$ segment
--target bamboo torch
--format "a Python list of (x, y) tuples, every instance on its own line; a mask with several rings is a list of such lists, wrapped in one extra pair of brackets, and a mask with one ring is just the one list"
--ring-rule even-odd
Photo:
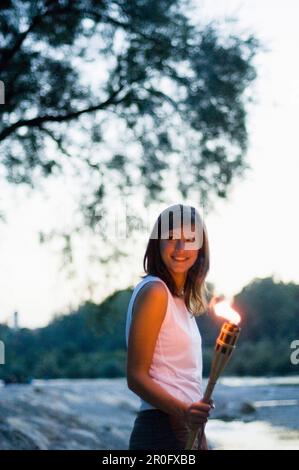
[[(214, 388), (221, 373), (222, 373), (226, 366), (236, 345), (237, 340), (240, 332), (240, 329), (238, 325), (241, 319), (239, 314), (234, 310), (233, 310), (228, 301), (223, 300), (219, 302), (213, 300), (210, 305), (210, 308), (215, 310), (216, 315), (223, 317), (227, 320), (223, 325), (216, 341), (209, 379), (203, 398), (204, 402), (209, 403), (211, 399)], [(188, 450), (192, 449), (195, 440), (198, 432), (197, 429), (190, 431), (185, 449)], [(204, 426), (203, 425), (199, 434), (199, 438), (200, 444), (202, 439), (204, 430)]]

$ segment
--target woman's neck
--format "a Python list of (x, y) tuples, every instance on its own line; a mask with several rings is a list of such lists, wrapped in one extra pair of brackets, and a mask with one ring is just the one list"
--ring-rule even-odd
[(187, 275), (187, 273), (172, 273), (172, 276), (176, 286), (178, 295), (183, 295), (184, 288), (185, 282)]

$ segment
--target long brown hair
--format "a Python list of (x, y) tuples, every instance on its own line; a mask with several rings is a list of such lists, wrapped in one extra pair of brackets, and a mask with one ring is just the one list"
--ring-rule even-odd
[[(207, 301), (206, 297), (207, 291), (205, 281), (209, 268), (209, 248), (207, 232), (204, 222), (203, 224), (203, 243), (198, 252), (197, 259), (190, 269), (188, 270), (184, 287), (184, 299), (187, 309), (195, 316), (199, 316), (207, 310)], [(161, 229), (161, 213), (156, 222), (158, 225), (158, 237), (149, 239), (144, 257), (143, 264), (144, 270), (147, 274), (157, 276), (163, 280), (166, 284), (173, 296), (178, 296), (176, 286), (174, 280), (164, 263), (162, 259), (160, 251)], [(191, 209), (191, 225), (195, 224), (195, 214), (196, 210), (193, 206), (188, 208)], [(170, 218), (169, 230), (172, 229)], [(180, 205), (181, 209), (182, 212), (182, 205)]]

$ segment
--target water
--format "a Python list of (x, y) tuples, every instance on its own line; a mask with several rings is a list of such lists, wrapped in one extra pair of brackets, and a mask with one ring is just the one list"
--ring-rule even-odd
[(207, 434), (214, 449), (250, 449), (254, 450), (269, 449), (292, 449), (299, 450), (299, 376), (290, 376), (292, 377), (258, 378), (248, 377), (244, 378), (234, 377), (227, 377), (220, 379), (215, 391), (215, 402), (220, 402), (215, 419), (210, 419), (207, 428)]
[(237, 420), (228, 423), (220, 420), (210, 420), (207, 429), (207, 434), (208, 438), (212, 444), (214, 449), (221, 450), (299, 450), (299, 431), (291, 430), (285, 427), (279, 427), (273, 426), (267, 422), (263, 421), (255, 421), (247, 423)]

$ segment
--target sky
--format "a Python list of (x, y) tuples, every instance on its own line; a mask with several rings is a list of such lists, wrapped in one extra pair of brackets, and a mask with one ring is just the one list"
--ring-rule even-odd
[[(256, 58), (258, 78), (253, 88), (255, 102), (250, 105), (248, 118), (249, 146), (247, 161), (251, 168), (244, 180), (236, 180), (227, 201), (217, 201), (213, 213), (205, 215), (211, 250), (211, 267), (208, 280), (214, 284), (217, 292), (231, 297), (254, 279), (272, 276), (278, 281), (299, 283), (298, 254), (299, 227), (297, 206), (299, 198), (298, 171), (298, 125), (299, 93), (298, 89), (299, 67), (298, 55), (299, 31), (298, 27), (299, 3), (295, 0), (218, 0), (214, 2), (197, 0), (198, 18), (222, 20), (232, 15), (239, 19), (235, 25), (228, 26), (234, 31), (252, 31), (266, 47)], [(86, 278), (91, 282), (94, 301), (100, 301), (115, 290), (134, 285), (142, 273), (142, 259), (147, 239), (142, 239), (131, 249), (128, 260), (110, 270), (108, 278), (99, 267), (91, 269), (88, 263), (88, 250), (84, 241), (78, 244), (76, 277), (70, 280), (61, 269), (60, 247), (59, 242), (40, 246), (38, 232), (68, 222), (68, 208), (72, 208), (72, 191), (61, 181), (48, 183), (45, 195), (38, 192), (31, 194), (27, 189), (10, 187), (3, 184), (0, 197), (7, 214), (7, 224), (0, 223), (0, 322), (8, 321), (10, 325), (14, 310), (19, 312), (20, 325), (32, 328), (46, 325), (54, 315), (68, 312), (89, 296), (91, 292), (86, 289)], [(165, 205), (158, 206), (154, 210), (164, 209)]]

